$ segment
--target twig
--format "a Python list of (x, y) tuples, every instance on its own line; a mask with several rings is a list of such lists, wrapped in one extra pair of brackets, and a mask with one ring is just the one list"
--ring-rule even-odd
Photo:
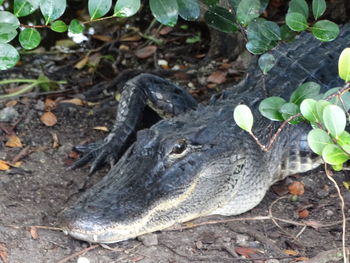
[(70, 260), (71, 259), (72, 259), (89, 251), (94, 249), (100, 246), (99, 244), (95, 245), (94, 245), (77, 252), (72, 254), (69, 256), (64, 258), (57, 262), (58, 263), (64, 263)]
[(328, 169), (327, 163), (325, 163), (325, 171), (327, 176), (330, 181), (332, 181), (337, 191), (340, 201), (341, 205), (342, 221), (342, 241), (343, 257), (343, 261), (344, 263), (348, 263), (347, 256), (348, 251), (347, 250), (345, 244), (346, 246), (346, 223), (345, 208), (345, 204), (344, 199), (342, 195), (339, 187), (337, 183), (332, 176), (332, 172)]

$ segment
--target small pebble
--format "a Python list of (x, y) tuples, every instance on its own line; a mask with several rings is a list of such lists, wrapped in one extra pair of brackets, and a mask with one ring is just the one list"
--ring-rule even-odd
[(248, 246), (248, 241), (249, 237), (245, 235), (239, 234), (237, 234), (236, 239), (236, 243), (240, 246)]
[(148, 247), (149, 246), (154, 246), (158, 245), (158, 238), (157, 234), (152, 233), (150, 234), (143, 235), (138, 237), (138, 240), (142, 242), (144, 245)]
[(77, 263), (90, 263), (90, 260), (88, 258), (84, 257), (79, 257), (77, 261)]
[(18, 118), (19, 114), (13, 107), (5, 107), (4, 109), (0, 110), (0, 121), (5, 122), (12, 122), (16, 120)]
[(270, 259), (265, 262), (267, 263), (279, 263), (279, 260), (275, 259)]

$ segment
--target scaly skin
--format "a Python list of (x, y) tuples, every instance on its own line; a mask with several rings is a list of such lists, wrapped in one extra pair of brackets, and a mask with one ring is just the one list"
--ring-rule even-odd
[[(270, 95), (281, 96), (287, 99), (296, 87), (307, 81), (315, 81), (322, 85), (323, 91), (341, 84), (337, 76), (337, 60), (340, 53), (350, 42), (350, 26), (344, 26), (338, 39), (329, 43), (322, 43), (316, 40), (309, 34), (304, 34), (294, 43), (282, 45), (272, 52), (278, 62), (266, 77), (262, 75), (256, 64), (251, 67), (245, 80), (235, 87), (212, 98), (210, 105), (206, 106), (197, 105), (191, 97), (180, 88), (167, 81), (151, 75), (143, 74), (129, 81), (122, 96), (115, 125), (112, 132), (102, 144), (90, 152), (76, 166), (82, 165), (93, 159), (93, 169), (97, 168), (107, 159), (116, 160), (122, 156), (104, 178), (80, 197), (77, 202), (63, 211), (61, 224), (63, 229), (73, 237), (91, 242), (107, 243), (121, 241), (154, 231), (161, 230), (174, 224), (211, 214), (234, 215), (246, 212), (258, 204), (272, 184), (290, 174), (307, 171), (316, 167), (320, 164), (319, 158), (312, 155), (306, 143), (308, 125), (289, 126), (283, 130), (271, 151), (264, 154), (248, 134), (234, 124), (232, 117), (234, 107), (240, 103), (247, 104), (253, 111), (255, 118), (254, 133), (266, 143), (271, 132), (276, 131), (277, 124), (269, 121), (259, 114), (257, 108), (264, 95), (263, 84)], [(139, 131), (135, 142), (130, 141), (146, 105), (150, 105), (159, 112), (175, 115), (172, 119), (162, 120), (148, 129)]]

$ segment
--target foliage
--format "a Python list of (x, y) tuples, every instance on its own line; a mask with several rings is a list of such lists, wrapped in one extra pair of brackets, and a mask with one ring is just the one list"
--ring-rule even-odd
[[(289, 103), (282, 98), (278, 97), (269, 97), (260, 102), (259, 109), (260, 113), (267, 118), (273, 121), (282, 121), (294, 124), (298, 123), (303, 120), (308, 121), (312, 128), (307, 137), (308, 143), (312, 151), (321, 156), (325, 162), (333, 166), (333, 170), (341, 170), (344, 163), (350, 159), (350, 134), (344, 129), (350, 121), (346, 116), (350, 107), (350, 96), (349, 92), (350, 88), (349, 76), (350, 68), (350, 54), (349, 47), (342, 52), (338, 62), (339, 76), (346, 81), (345, 87), (331, 89), (324, 94), (320, 94), (320, 87), (317, 83), (311, 82), (307, 82), (298, 87), (290, 96)], [(257, 140), (251, 130), (253, 123), (253, 117), (251, 113), (247, 114), (250, 110), (247, 106), (240, 105), (235, 108), (234, 114), (234, 118), (237, 124), (243, 129), (247, 131)], [(246, 127), (241, 125), (243, 118), (245, 123), (251, 123), (250, 129), (246, 129)], [(269, 147), (261, 147), (265, 150)], [(244, 111), (240, 110), (244, 107)]]
[[(190, 21), (198, 19), (200, 14), (200, 4), (205, 5), (207, 10), (203, 17), (208, 25), (223, 32), (233, 32), (246, 27), (247, 40), (246, 47), (252, 54), (262, 54), (274, 47), (282, 40), (291, 41), (297, 32), (308, 30), (320, 41), (332, 41), (339, 33), (339, 28), (335, 23), (325, 20), (309, 23), (309, 8), (305, 0), (291, 0), (285, 20), (286, 24), (281, 26), (272, 21), (268, 21), (260, 16), (268, 6), (269, 0), (228, 0), (232, 8), (220, 7), (220, 0), (149, 0), (149, 5), (154, 18), (166, 26), (174, 26), (177, 22), (179, 16), (184, 19)], [(58, 20), (64, 13), (67, 7), (67, 0), (13, 0), (13, 10), (0, 11), (0, 42), (5, 48), (0, 50), (0, 69), (6, 69), (15, 65), (19, 58), (18, 51), (9, 44), (18, 34), (21, 46), (25, 49), (32, 49), (40, 45), (41, 38), (39, 29), (47, 28), (60, 33), (67, 31), (74, 34), (82, 33), (84, 29), (84, 24), (94, 21), (117, 17), (129, 17), (137, 13), (141, 7), (141, 0), (117, 0), (113, 9), (111, 0), (88, 0), (87, 5), (91, 21), (79, 21), (73, 18), (68, 25), (62, 20)], [(46, 25), (20, 25), (19, 19), (40, 10)], [(315, 20), (319, 19), (325, 11), (326, 7), (325, 0), (312, 0), (312, 13)], [(112, 12), (112, 15), (106, 16)]]

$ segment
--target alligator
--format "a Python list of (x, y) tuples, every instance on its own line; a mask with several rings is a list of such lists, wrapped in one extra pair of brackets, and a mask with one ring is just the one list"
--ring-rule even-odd
[[(65, 232), (75, 238), (95, 243), (111, 243), (134, 238), (143, 234), (161, 230), (178, 223), (209, 215), (219, 215), (228, 216), (241, 214), (258, 205), (271, 185), (289, 175), (308, 171), (321, 165), (322, 160), (311, 152), (307, 144), (307, 135), (309, 128), (308, 124), (289, 125), (282, 131), (270, 152), (263, 152), (251, 137), (234, 123), (232, 115), (235, 106), (243, 103), (251, 108), (255, 117), (253, 131), (265, 144), (279, 126), (279, 122), (273, 122), (261, 116), (258, 111), (259, 102), (266, 97), (266, 92), (270, 95), (277, 95), (288, 99), (294, 89), (307, 81), (313, 81), (320, 84), (323, 91), (344, 84), (337, 76), (337, 62), (339, 54), (350, 42), (350, 25), (344, 25), (337, 40), (327, 43), (318, 41), (309, 33), (302, 34), (292, 43), (281, 44), (271, 52), (276, 59), (275, 67), (265, 76), (255, 62), (249, 69), (246, 77), (237, 85), (213, 96), (207, 105), (198, 104), (184, 89), (162, 78), (149, 74), (138, 75), (127, 82), (121, 95), (116, 120), (111, 132), (102, 142), (78, 147), (85, 155), (73, 165), (73, 169), (92, 161), (91, 171), (98, 169), (102, 164), (109, 161), (114, 163), (109, 173), (91, 188), (81, 195), (75, 203), (64, 209), (60, 216), (60, 225)], [(165, 118), (146, 129), (136, 131), (143, 117), (144, 109), (148, 106)]]

